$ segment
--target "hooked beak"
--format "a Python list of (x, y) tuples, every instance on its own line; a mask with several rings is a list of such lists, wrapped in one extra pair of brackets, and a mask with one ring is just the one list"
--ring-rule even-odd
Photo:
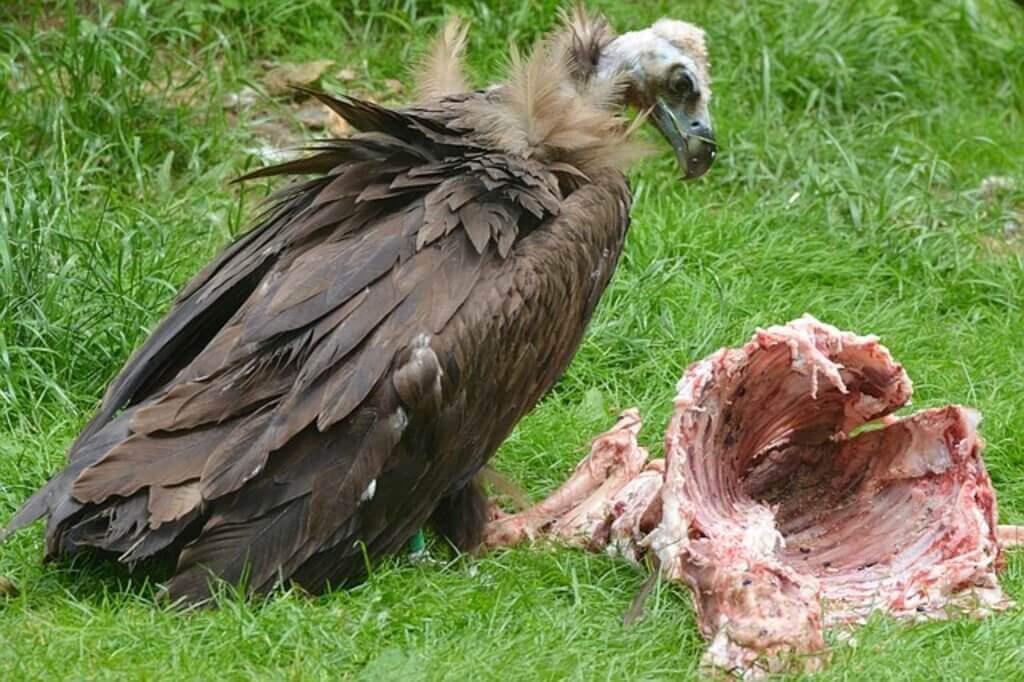
[(652, 116), (653, 122), (674, 149), (681, 168), (685, 169), (685, 179), (695, 179), (705, 174), (712, 164), (716, 156), (717, 148), (714, 135), (709, 122), (689, 115), (678, 109), (674, 109), (659, 98), (653, 107)]

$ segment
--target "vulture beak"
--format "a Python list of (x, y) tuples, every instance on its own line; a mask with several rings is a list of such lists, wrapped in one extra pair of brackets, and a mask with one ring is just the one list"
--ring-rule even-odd
[(672, 107), (659, 97), (654, 106), (652, 112), (653, 123), (665, 137), (675, 151), (681, 168), (685, 169), (684, 177), (688, 180), (698, 178), (706, 173), (714, 161), (717, 151), (714, 134), (709, 121), (699, 117), (692, 116), (680, 109)]

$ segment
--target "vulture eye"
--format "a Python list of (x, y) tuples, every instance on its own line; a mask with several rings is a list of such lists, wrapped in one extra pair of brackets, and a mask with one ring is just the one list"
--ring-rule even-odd
[(684, 98), (690, 97), (696, 93), (696, 86), (691, 76), (684, 70), (680, 68), (675, 71), (670, 80), (670, 87), (673, 93), (679, 97)]

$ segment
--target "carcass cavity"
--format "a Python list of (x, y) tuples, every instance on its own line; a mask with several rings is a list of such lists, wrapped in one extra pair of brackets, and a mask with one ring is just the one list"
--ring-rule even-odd
[(987, 585), (997, 559), (991, 486), (979, 455), (978, 413), (958, 406), (929, 410), (901, 419), (891, 415), (911, 398), (911, 380), (876, 338), (852, 335), (807, 317), (787, 325), (761, 331), (744, 348), (722, 351), (691, 368), (682, 380), (668, 459), (669, 467), (681, 467), (680, 478), (693, 515), (691, 526), (720, 547), (736, 543), (731, 556), (778, 565), (799, 582), (807, 578), (833, 606), (823, 617), (831, 623), (857, 620), (879, 605), (891, 612), (939, 613), (945, 608), (949, 592), (965, 584)]

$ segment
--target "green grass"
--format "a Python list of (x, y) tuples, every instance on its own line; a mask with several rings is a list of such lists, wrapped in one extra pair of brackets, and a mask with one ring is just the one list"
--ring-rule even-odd
[[(690, 361), (748, 338), (755, 326), (783, 322), (806, 312), (845, 328), (879, 334), (915, 380), (915, 407), (961, 402), (981, 408), (988, 461), (1005, 522), (1024, 522), (1024, 236), (1004, 229), (1024, 202), (1024, 11), (1008, 0), (817, 2), (704, 0), (686, 3), (600, 3), (619, 29), (639, 27), (665, 14), (702, 23), (711, 36), (716, 92), (713, 111), (723, 153), (707, 179), (683, 186), (668, 152), (631, 172), (637, 200), (625, 257), (571, 370), (501, 449), (497, 463), (538, 497), (557, 486), (619, 408), (638, 404), (648, 421), (641, 439), (657, 452), (677, 377)], [(65, 448), (95, 407), (106, 383), (163, 312), (177, 287), (244, 225), (267, 188), (229, 188), (228, 179), (254, 164), (249, 116), (233, 119), (219, 103), (258, 75), (258, 60), (293, 61), (329, 57), (357, 71), (356, 90), (379, 93), (388, 77), (409, 83), (407, 67), (449, 9), (472, 18), (471, 66), (481, 81), (498, 76), (509, 39), (526, 45), (554, 22), (555, 0), (512, 11), (478, 1), (285, 0), (92, 3), (27, 1), (0, 7), (0, 519), (4, 519), (61, 464)], [(0, 548), (0, 573), (18, 581), (22, 596), (0, 603), (0, 678), (21, 678), (307, 679), (656, 679), (692, 676), (702, 648), (686, 593), (665, 587), (651, 601), (648, 618), (628, 630), (620, 622), (643, 575), (613, 559), (557, 549), (516, 549), (478, 560), (452, 559), (435, 546), (431, 563), (383, 565), (364, 586), (312, 599), (290, 593), (256, 605), (226, 594), (221, 610), (183, 615), (156, 603), (154, 585), (100, 565), (40, 566), (42, 531), (37, 527)], [(856, 635), (856, 645), (838, 642), (826, 679), (1022, 679), (1024, 667), (1024, 614), (1018, 609), (990, 619), (908, 626), (878, 617)], [(1003, 583), (1015, 598), (1024, 598), (1024, 557), (1012, 555)], [(1012, 176), (1018, 185), (987, 200), (977, 189), (991, 175)]]

